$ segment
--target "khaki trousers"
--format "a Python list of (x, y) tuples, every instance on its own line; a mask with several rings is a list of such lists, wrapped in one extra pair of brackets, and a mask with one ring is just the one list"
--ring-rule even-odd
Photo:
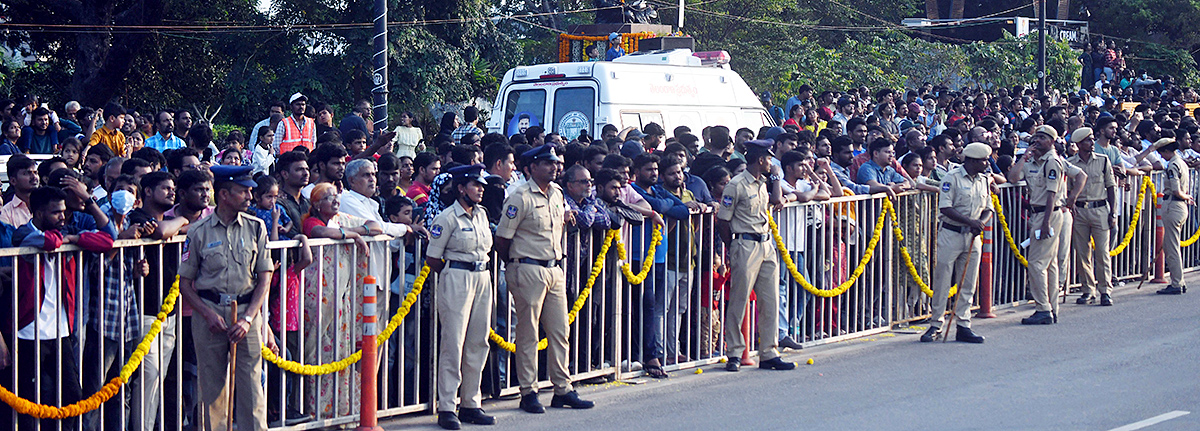
[(743, 336), (741, 329), (751, 289), (756, 293), (758, 345), (758, 353), (760, 360), (769, 360), (779, 356), (777, 351), (778, 309), (779, 292), (777, 288), (778, 276), (777, 256), (772, 241), (756, 242), (743, 239), (734, 239), (729, 248), (730, 273), (729, 296), (724, 324), (724, 334), (726, 342), (726, 354), (733, 360), (739, 359), (747, 346), (747, 342)]
[(521, 394), (536, 393), (538, 370), (537, 346), (540, 339), (538, 329), (539, 322), (548, 340), (547, 357), (548, 373), (556, 395), (564, 395), (573, 390), (568, 372), (568, 340), (567, 301), (565, 289), (565, 276), (562, 268), (548, 268), (532, 264), (509, 263), (506, 273), (506, 280), (515, 305), (516, 347), (517, 371)]
[[(1030, 220), (1030, 244), (1028, 248), (1028, 280), (1029, 288), (1036, 304), (1037, 311), (1051, 311), (1057, 314), (1059, 304), (1057, 300), (1059, 288), (1058, 282), (1059, 276), (1059, 268), (1057, 256), (1059, 239), (1064, 235), (1060, 230), (1063, 212), (1059, 211), (1045, 211), (1031, 215)], [(1047, 238), (1047, 232), (1043, 232), (1041, 240), (1033, 238), (1033, 232), (1041, 228), (1045, 217), (1050, 217), (1049, 228), (1053, 230), (1054, 236)]]
[[(198, 364), (197, 383), (199, 390), (199, 414), (197, 420), (202, 431), (231, 431), (226, 429), (229, 396), (228, 371), (229, 339), (225, 333), (214, 333), (209, 330), (207, 321), (198, 315), (192, 321), (192, 335)], [(263, 341), (261, 336), (262, 313), (257, 313), (246, 336), (237, 345), (235, 380), (236, 425), (239, 431), (266, 431), (266, 398), (262, 380), (263, 372), (261, 353)], [(212, 308), (217, 314), (226, 318), (227, 324), (231, 308), (203, 301), (204, 306)], [(239, 304), (238, 315), (243, 315), (249, 304)]]
[(948, 296), (957, 270), (965, 271), (965, 275), (958, 273), (962, 278), (955, 302), (954, 314), (958, 325), (969, 328), (971, 324), (971, 307), (977, 285), (981, 255), (981, 238), (977, 235), (941, 229), (938, 233), (937, 244), (937, 256), (932, 289), (934, 295), (931, 301), (932, 309), (931, 326), (941, 328), (943, 325)]
[(1064, 288), (1069, 279), (1072, 245), (1074, 217), (1070, 211), (1060, 211), (1062, 215), (1060, 228), (1055, 228), (1055, 235), (1059, 236), (1057, 253), (1058, 271), (1059, 277), (1057, 278), (1060, 288)]
[(490, 279), (491, 273), (486, 271), (475, 272), (459, 269), (446, 268), (441, 273), (437, 289), (437, 306), (441, 328), (438, 375), (438, 411), (454, 412), (457, 406), (455, 401), (456, 395), (460, 397), (464, 408), (481, 408), (480, 384), (484, 365), (489, 351), (488, 338), (493, 306), (493, 292)]
[(1186, 202), (1172, 200), (1164, 202), (1163, 207), (1164, 212), (1162, 218), (1164, 227), (1163, 246), (1166, 267), (1170, 274), (1170, 286), (1184, 287), (1183, 272), (1183, 264), (1180, 244), (1183, 224), (1189, 214)]
[(1112, 283), (1112, 273), (1110, 252), (1110, 211), (1108, 206), (1094, 208), (1076, 208), (1072, 234), (1072, 243), (1082, 286), (1082, 294), (1092, 296), (1100, 294), (1111, 294), (1113, 288)]

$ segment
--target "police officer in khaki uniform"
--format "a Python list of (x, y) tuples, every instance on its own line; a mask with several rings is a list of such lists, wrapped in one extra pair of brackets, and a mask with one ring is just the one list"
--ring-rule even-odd
[(1179, 144), (1168, 137), (1155, 142), (1154, 147), (1164, 160), (1168, 160), (1165, 177), (1162, 187), (1162, 206), (1163, 212), (1162, 221), (1164, 226), (1163, 247), (1167, 269), (1170, 273), (1170, 285), (1156, 293), (1176, 295), (1186, 293), (1183, 277), (1183, 265), (1180, 244), (1181, 229), (1188, 215), (1188, 208), (1195, 205), (1194, 198), (1187, 191), (1191, 186), (1189, 169), (1178, 151)]
[(771, 209), (770, 192), (781, 178), (770, 178), (773, 140), (756, 140), (745, 142), (747, 169), (731, 180), (724, 190), (721, 207), (717, 215), (716, 227), (727, 247), (731, 274), (729, 296), (724, 324), (724, 334), (727, 345), (726, 354), (727, 358), (726, 371), (739, 371), (740, 358), (747, 345), (741, 330), (751, 289), (755, 292), (757, 299), (757, 328), (759, 344), (760, 369), (793, 370), (795, 363), (781, 361), (777, 348), (777, 316), (779, 293), (777, 288), (778, 270), (776, 251), (768, 226), (768, 213)]
[(1106, 156), (1094, 153), (1095, 139), (1093, 129), (1084, 127), (1071, 133), (1071, 141), (1077, 145), (1078, 153), (1068, 159), (1068, 163), (1082, 169), (1088, 178), (1071, 210), (1074, 214), (1072, 241), (1075, 256), (1078, 260), (1078, 271), (1081, 275), (1082, 295), (1075, 301), (1079, 304), (1095, 303), (1098, 289), (1101, 306), (1111, 306), (1112, 276), (1110, 250), (1110, 231), (1116, 226), (1116, 183), (1111, 160)]
[[(488, 337), (493, 305), (493, 291), (488, 263), (493, 242), (486, 210), (480, 205), (487, 182), (482, 174), (485, 166), (477, 164), (450, 169), (453, 190), (457, 192), (456, 203), (442, 211), (433, 221), (426, 261), (431, 270), (440, 273), (438, 286), (437, 305), (441, 331), (438, 374), (438, 422), (444, 429), (459, 430), (462, 422), (484, 425), (495, 424), (494, 417), (486, 415), (481, 407), (480, 383), (489, 348)], [(460, 396), (462, 405), (456, 415), (456, 396)]]
[[(1059, 237), (1056, 256), (1056, 262), (1058, 266), (1058, 284), (1059, 292), (1066, 292), (1072, 259), (1071, 255), (1073, 242), (1073, 228), (1075, 221), (1074, 213), (1070, 210), (1075, 208), (1075, 204), (1085, 185), (1087, 176), (1081, 168), (1062, 158), (1066, 180), (1065, 192), (1058, 194), (1059, 200), (1058, 204), (1062, 217), (1059, 230), (1063, 233)], [(1055, 142), (1056, 150), (1060, 154), (1064, 154), (1066, 149), (1065, 145)]]
[[(261, 312), (274, 265), (266, 248), (268, 239), (266, 226), (261, 220), (246, 213), (252, 198), (251, 189), (257, 185), (249, 176), (251, 166), (218, 166), (211, 167), (217, 206), (213, 214), (190, 225), (183, 259), (179, 265), (180, 291), (199, 317), (192, 320), (192, 333), (198, 364), (200, 414), (197, 418), (203, 431), (224, 430), (227, 422), (229, 391), (227, 360), (230, 343), (236, 343), (237, 352), (235, 370), (237, 428), (242, 431), (266, 431), (266, 403), (262, 377), (261, 348), (263, 344)], [(238, 304), (236, 321), (227, 321), (233, 300)]]
[(562, 190), (554, 181), (560, 169), (561, 162), (553, 145), (547, 144), (527, 151), (522, 156), (528, 181), (516, 187), (504, 201), (504, 213), (496, 230), (495, 248), (500, 258), (508, 263), (505, 277), (516, 308), (516, 348), (518, 379), (522, 395), (520, 407), (528, 413), (544, 413), (544, 408), (537, 396), (537, 346), (539, 342), (538, 327), (540, 323), (548, 341), (547, 358), (548, 373), (555, 390), (550, 407), (592, 408), (595, 404), (581, 399), (573, 389), (568, 372), (568, 334), (567, 299), (565, 286), (563, 238), (565, 223), (573, 223), (573, 218), (567, 211)]
[(1009, 182), (1026, 180), (1031, 208), (1030, 229), (1030, 244), (1027, 250), (1029, 288), (1036, 303), (1036, 313), (1022, 320), (1022, 324), (1054, 324), (1057, 316), (1058, 266), (1056, 256), (1062, 218), (1062, 213), (1058, 210), (1059, 194), (1066, 192), (1065, 162), (1058, 156), (1054, 148), (1054, 141), (1058, 139), (1058, 133), (1052, 126), (1041, 126), (1035, 131), (1032, 144), (1027, 151), (1010, 169), (1007, 175)]
[(939, 202), (941, 229), (938, 233), (937, 258), (933, 282), (932, 319), (930, 327), (921, 338), (921, 342), (932, 342), (942, 329), (947, 297), (951, 288), (952, 276), (957, 268), (965, 272), (958, 290), (954, 311), (957, 321), (956, 341), (973, 343), (984, 343), (984, 337), (974, 333), (971, 328), (971, 307), (977, 285), (978, 271), (981, 255), (981, 241), (980, 234), (993, 214), (990, 203), (992, 177), (988, 173), (991, 147), (986, 144), (977, 142), (968, 145), (963, 151), (964, 163), (951, 169), (943, 179), (940, 187)]

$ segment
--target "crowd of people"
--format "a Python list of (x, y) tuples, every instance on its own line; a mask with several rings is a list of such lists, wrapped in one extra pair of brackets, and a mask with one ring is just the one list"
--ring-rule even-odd
[[(183, 302), (167, 321), (125, 394), (79, 421), (84, 429), (219, 429), (229, 418), (229, 390), (234, 392), (239, 429), (258, 429), (357, 412), (357, 378), (351, 369), (327, 380), (304, 379), (304, 395), (267, 390), (299, 378), (262, 364), (258, 344), (309, 364), (335, 361), (354, 350), (360, 329), (354, 292), (367, 275), (394, 274), (384, 281), (393, 313), (413, 284), (422, 261), (442, 276), (436, 305), (442, 329), (438, 360), (439, 424), (452, 430), (466, 423), (494, 424), (479, 404), (488, 328), (515, 327), (516, 369), (525, 412), (544, 412), (537, 396), (539, 323), (550, 344), (545, 367), (555, 389), (551, 407), (590, 408), (569, 382), (567, 309), (580, 287), (566, 284), (593, 255), (566, 262), (563, 235), (583, 231), (580, 244), (602, 241), (605, 231), (632, 225), (631, 262), (636, 269), (660, 226), (662, 238), (650, 276), (634, 292), (633, 358), (649, 377), (666, 378), (665, 366), (689, 360), (677, 342), (686, 295), (701, 288), (691, 274), (702, 271), (714, 281), (704, 288), (723, 292), (727, 307), (701, 313), (706, 332), (688, 335), (715, 353), (723, 331), (725, 355), (738, 359), (749, 344), (741, 329), (751, 291), (756, 296), (760, 367), (783, 371), (795, 366), (779, 359), (778, 349), (798, 349), (815, 335), (796, 326), (814, 309), (778, 262), (766, 214), (790, 202), (817, 202), (845, 196), (882, 193), (891, 198), (911, 190), (938, 195), (939, 224), (912, 227), (910, 248), (928, 278), (928, 262), (937, 261), (932, 291), (946, 297), (955, 271), (976, 272), (980, 233), (992, 215), (989, 196), (995, 184), (1025, 181), (1030, 207), (1029, 287), (1038, 309), (1024, 324), (1057, 323), (1061, 265), (1078, 256), (1084, 285), (1079, 304), (1113, 305), (1109, 246), (1115, 223), (1118, 180), (1165, 170), (1165, 246), (1172, 284), (1158, 293), (1184, 293), (1178, 234), (1193, 202), (1189, 169), (1200, 165), (1200, 126), (1183, 105), (1189, 93), (1168, 81), (1111, 83), (1110, 76), (1122, 76), (1123, 62), (1105, 59), (1088, 88), (1068, 97), (1040, 96), (1026, 87), (958, 90), (927, 84), (907, 90), (883, 89), (816, 90), (806, 85), (779, 107), (768, 92), (761, 98), (778, 125), (759, 128), (631, 126), (604, 125), (595, 135), (562, 136), (535, 126), (512, 136), (486, 131), (476, 107), (442, 116), (437, 133), (427, 136), (407, 111), (394, 130), (375, 130), (366, 100), (334, 126), (332, 109), (299, 93), (267, 107), (267, 119), (216, 139), (211, 125), (183, 110), (135, 111), (113, 102), (95, 109), (68, 102), (60, 115), (30, 96), (4, 106), (0, 154), (10, 154), (0, 216), (0, 246), (36, 247), (49, 252), (73, 243), (85, 252), (25, 255), (4, 263), (19, 281), (0, 298), (0, 363), (2, 383), (24, 397), (69, 404), (97, 390), (115, 375), (149, 328), (177, 275)], [(839, 284), (847, 278), (848, 257), (835, 252), (832, 264), (805, 263), (806, 245), (797, 232), (818, 232), (824, 222), (818, 215), (783, 227), (791, 258), (819, 289)], [(969, 327), (975, 276), (964, 277), (954, 311), (960, 341), (983, 343)], [(701, 269), (695, 213), (716, 213), (717, 249)], [(113, 241), (144, 238), (164, 240), (186, 234), (187, 241), (120, 253)], [(947, 303), (934, 300), (932, 325), (921, 341), (939, 336)], [(312, 237), (354, 241), (318, 255), (307, 245)], [(364, 238), (383, 234), (397, 259), (390, 261)], [(284, 268), (269, 241), (296, 241)], [(237, 346), (236, 386), (224, 371), (231, 344)], [(397, 358), (394, 347), (386, 363), (398, 374), (414, 372)], [(159, 400), (184, 409), (180, 416), (159, 414)], [(1117, 91), (1140, 100), (1132, 110), (1123, 109)], [(179, 348), (185, 366), (168, 367)], [(493, 287), (489, 267), (504, 272)], [(416, 344), (419, 337), (407, 333), (399, 343)], [(847, 212), (861, 224), (875, 217)], [(278, 397), (287, 397), (288, 411), (278, 411)], [(20, 416), (21, 430), (33, 426), (32, 418)], [(183, 381), (181, 393), (163, 389)], [(488, 262), (494, 250), (503, 266)], [(937, 228), (937, 248), (927, 243)]]

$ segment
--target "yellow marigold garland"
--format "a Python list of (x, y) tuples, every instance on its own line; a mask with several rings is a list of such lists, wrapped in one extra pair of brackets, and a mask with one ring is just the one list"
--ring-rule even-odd
[(875, 222), (874, 231), (865, 253), (855, 269), (848, 279), (835, 288), (826, 290), (818, 289), (807, 281), (798, 270), (783, 242), (778, 226), (768, 211), (768, 223), (775, 241), (776, 246), (779, 251), (786, 266), (792, 276), (804, 289), (817, 296), (824, 297), (834, 297), (846, 292), (857, 280), (865, 270), (866, 265), (871, 259), (878, 243), (881, 238), (884, 218), (887, 214), (886, 209), (891, 206), (890, 201), (885, 199), (883, 204), (886, 211), (880, 211)]
[[(1113, 249), (1109, 251), (1109, 256), (1114, 257), (1123, 252), (1130, 243), (1135, 233), (1136, 228), (1139, 222), (1141, 211), (1148, 188), (1151, 195), (1155, 194), (1155, 186), (1149, 177), (1143, 177), (1143, 181), (1140, 188), (1135, 207), (1136, 209), (1133, 214), (1129, 228), (1123, 237), (1122, 242)], [(1200, 237), (1200, 231), (1197, 231), (1197, 237)], [(1193, 243), (1196, 240), (1192, 239)]]
[[(347, 357), (337, 361), (325, 364), (303, 364), (278, 357), (263, 344), (261, 351), (263, 359), (273, 363), (281, 369), (295, 374), (306, 375), (321, 375), (330, 374), (341, 371), (361, 360), (362, 350), (358, 350)], [(381, 344), (389, 338), (400, 325), (417, 299), (430, 272), (429, 265), (424, 265), (414, 282), (414, 288), (405, 298), (400, 307), (390, 320), (388, 324), (379, 334), (377, 342)]]
[[(890, 204), (890, 200), (885, 202), (884, 207), (888, 213), (893, 225), (893, 231), (895, 239), (900, 246), (900, 253), (909, 273), (924, 294), (932, 298), (934, 293), (928, 284), (921, 278), (917, 269), (913, 263), (909, 252), (903, 244), (904, 237), (893, 205)], [(948, 297), (952, 297), (958, 292), (958, 285), (956, 284), (951, 287)]]
[(159, 311), (150, 329), (136, 348), (127, 362), (122, 368), (120, 374), (111, 380), (95, 393), (85, 399), (64, 407), (58, 407), (40, 404), (21, 398), (7, 389), (0, 386), (0, 400), (9, 405), (18, 413), (41, 419), (54, 419), (58, 420), (78, 416), (96, 409), (103, 403), (113, 397), (128, 380), (139, 366), (150, 348), (152, 343), (162, 329), (162, 324), (167, 318), (169, 313), (173, 310), (179, 294), (179, 279), (178, 274)]
[(1028, 261), (1021, 253), (1014, 239), (1004, 214), (1003, 208), (1000, 203), (999, 198), (996, 194), (992, 194), (992, 200), (994, 208), (996, 212), (998, 223), (1001, 227), (1011, 251), (1022, 266), (1028, 267)]
[[(585, 304), (596, 281), (603, 269), (607, 254), (612, 244), (616, 242), (619, 259), (623, 260), (627, 257), (622, 243), (618, 241), (620, 234), (620, 230), (610, 230), (606, 235), (600, 251), (596, 257), (585, 285), (568, 314), (568, 324), (573, 324), (579, 312)], [(656, 250), (662, 240), (662, 226), (657, 226), (652, 233), (651, 243), (639, 274), (634, 274), (628, 264), (621, 264), (621, 271), (631, 284), (640, 284), (648, 275), (653, 263)], [(509, 352), (515, 352), (516, 344), (506, 340), (493, 330), (489, 331), (489, 339), (499, 347)], [(538, 342), (538, 350), (545, 350), (548, 345), (548, 340), (543, 338)]]

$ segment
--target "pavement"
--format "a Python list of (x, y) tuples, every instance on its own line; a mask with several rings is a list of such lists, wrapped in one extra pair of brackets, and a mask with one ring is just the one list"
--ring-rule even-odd
[[(1135, 291), (1136, 282), (1116, 289), (1113, 307), (1074, 304), (1075, 294), (1063, 304), (1058, 325), (1022, 326), (1018, 321), (1033, 312), (1032, 304), (999, 310), (995, 319), (975, 319), (972, 329), (988, 338), (983, 345), (950, 342), (919, 343), (924, 327), (901, 328), (892, 332), (783, 354), (785, 359), (801, 364), (794, 371), (769, 371), (750, 366), (737, 373), (724, 372), (721, 364), (671, 373), (670, 379), (580, 387), (581, 396), (598, 404), (593, 410), (575, 411), (549, 408), (549, 390), (540, 397), (548, 413), (536, 416), (519, 411), (515, 400), (485, 402), (484, 408), (499, 421), (492, 427), (464, 425), (464, 430), (739, 430), (743, 429), (896, 430), (1200, 430), (1200, 273), (1187, 276), (1195, 291), (1175, 297), (1154, 294), (1165, 285), (1149, 283)], [(386, 430), (438, 429), (435, 415), (413, 415), (382, 421)]]

